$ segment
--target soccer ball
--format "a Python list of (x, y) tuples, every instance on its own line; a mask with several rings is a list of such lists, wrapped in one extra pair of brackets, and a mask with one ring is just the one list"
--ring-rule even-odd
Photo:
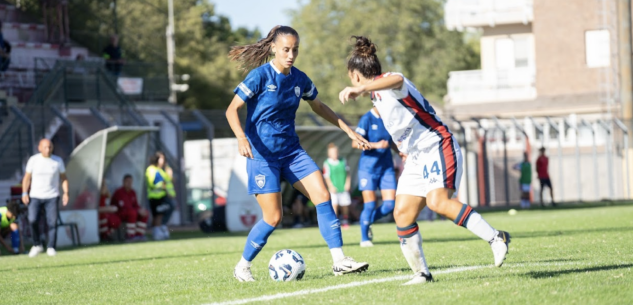
[(305, 273), (305, 262), (301, 255), (295, 251), (287, 249), (279, 251), (273, 255), (269, 263), (269, 273), (271, 278), (275, 281), (286, 281), (301, 280)]

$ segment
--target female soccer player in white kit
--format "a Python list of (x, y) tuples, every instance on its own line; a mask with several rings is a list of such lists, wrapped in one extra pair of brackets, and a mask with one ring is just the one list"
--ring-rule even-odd
[(469, 206), (453, 198), (453, 194), (458, 188), (462, 173), (462, 157), (459, 145), (446, 125), (442, 123), (429, 103), (409, 80), (399, 73), (382, 73), (374, 44), (366, 37), (352, 36), (356, 41), (348, 63), (348, 75), (353, 85), (341, 91), (339, 95), (341, 103), (371, 93), (372, 102), (380, 114), (387, 130), (402, 153), (407, 154), (405, 166), (397, 185), (394, 215), (402, 251), (415, 276), (407, 284), (415, 284), (434, 280), (428, 269), (422, 249), (422, 239), (415, 219), (426, 205), (433, 211), (453, 220), (455, 224), (466, 228), (490, 244), (494, 257), (494, 262), (497, 267), (501, 266), (508, 251), (510, 236), (507, 232), (495, 230), (476, 212)]

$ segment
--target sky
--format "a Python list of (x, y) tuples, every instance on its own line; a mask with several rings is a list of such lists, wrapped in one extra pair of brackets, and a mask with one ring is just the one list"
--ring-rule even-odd
[(277, 25), (290, 25), (291, 19), (286, 12), (287, 10), (296, 9), (300, 6), (299, 2), (304, 0), (208, 0), (215, 5), (215, 13), (226, 16), (230, 19), (231, 24), (233, 28), (241, 27), (245, 27), (249, 29), (259, 28), (260, 32), (265, 36), (271, 28)]

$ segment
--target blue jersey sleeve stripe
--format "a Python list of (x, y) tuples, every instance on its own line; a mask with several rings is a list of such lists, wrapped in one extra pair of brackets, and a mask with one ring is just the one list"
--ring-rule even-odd
[(363, 136), (366, 136), (366, 130), (360, 127), (357, 127), (355, 131), (359, 134)]
[(254, 95), (254, 94), (243, 82), (239, 84), (238, 87), (248, 98), (252, 98)]

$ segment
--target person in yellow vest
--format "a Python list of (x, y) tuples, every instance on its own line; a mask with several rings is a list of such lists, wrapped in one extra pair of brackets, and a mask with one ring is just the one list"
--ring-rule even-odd
[(165, 157), (162, 152), (158, 152), (150, 158), (150, 164), (146, 170), (147, 194), (153, 218), (153, 225), (152, 232), (154, 240), (163, 240), (169, 238), (169, 231), (166, 225), (169, 220), (174, 209), (172, 199), (175, 195), (175, 191), (171, 177), (163, 170), (165, 163)]
[[(7, 206), (5, 207), (0, 207), (0, 243), (11, 253), (17, 254), (25, 252), (24, 251), (23, 243), (22, 243), (18, 225), (15, 221), (19, 213), (19, 203), (14, 201), (8, 201)], [(11, 248), (5, 241), (6, 236), (10, 234), (11, 236)]]

